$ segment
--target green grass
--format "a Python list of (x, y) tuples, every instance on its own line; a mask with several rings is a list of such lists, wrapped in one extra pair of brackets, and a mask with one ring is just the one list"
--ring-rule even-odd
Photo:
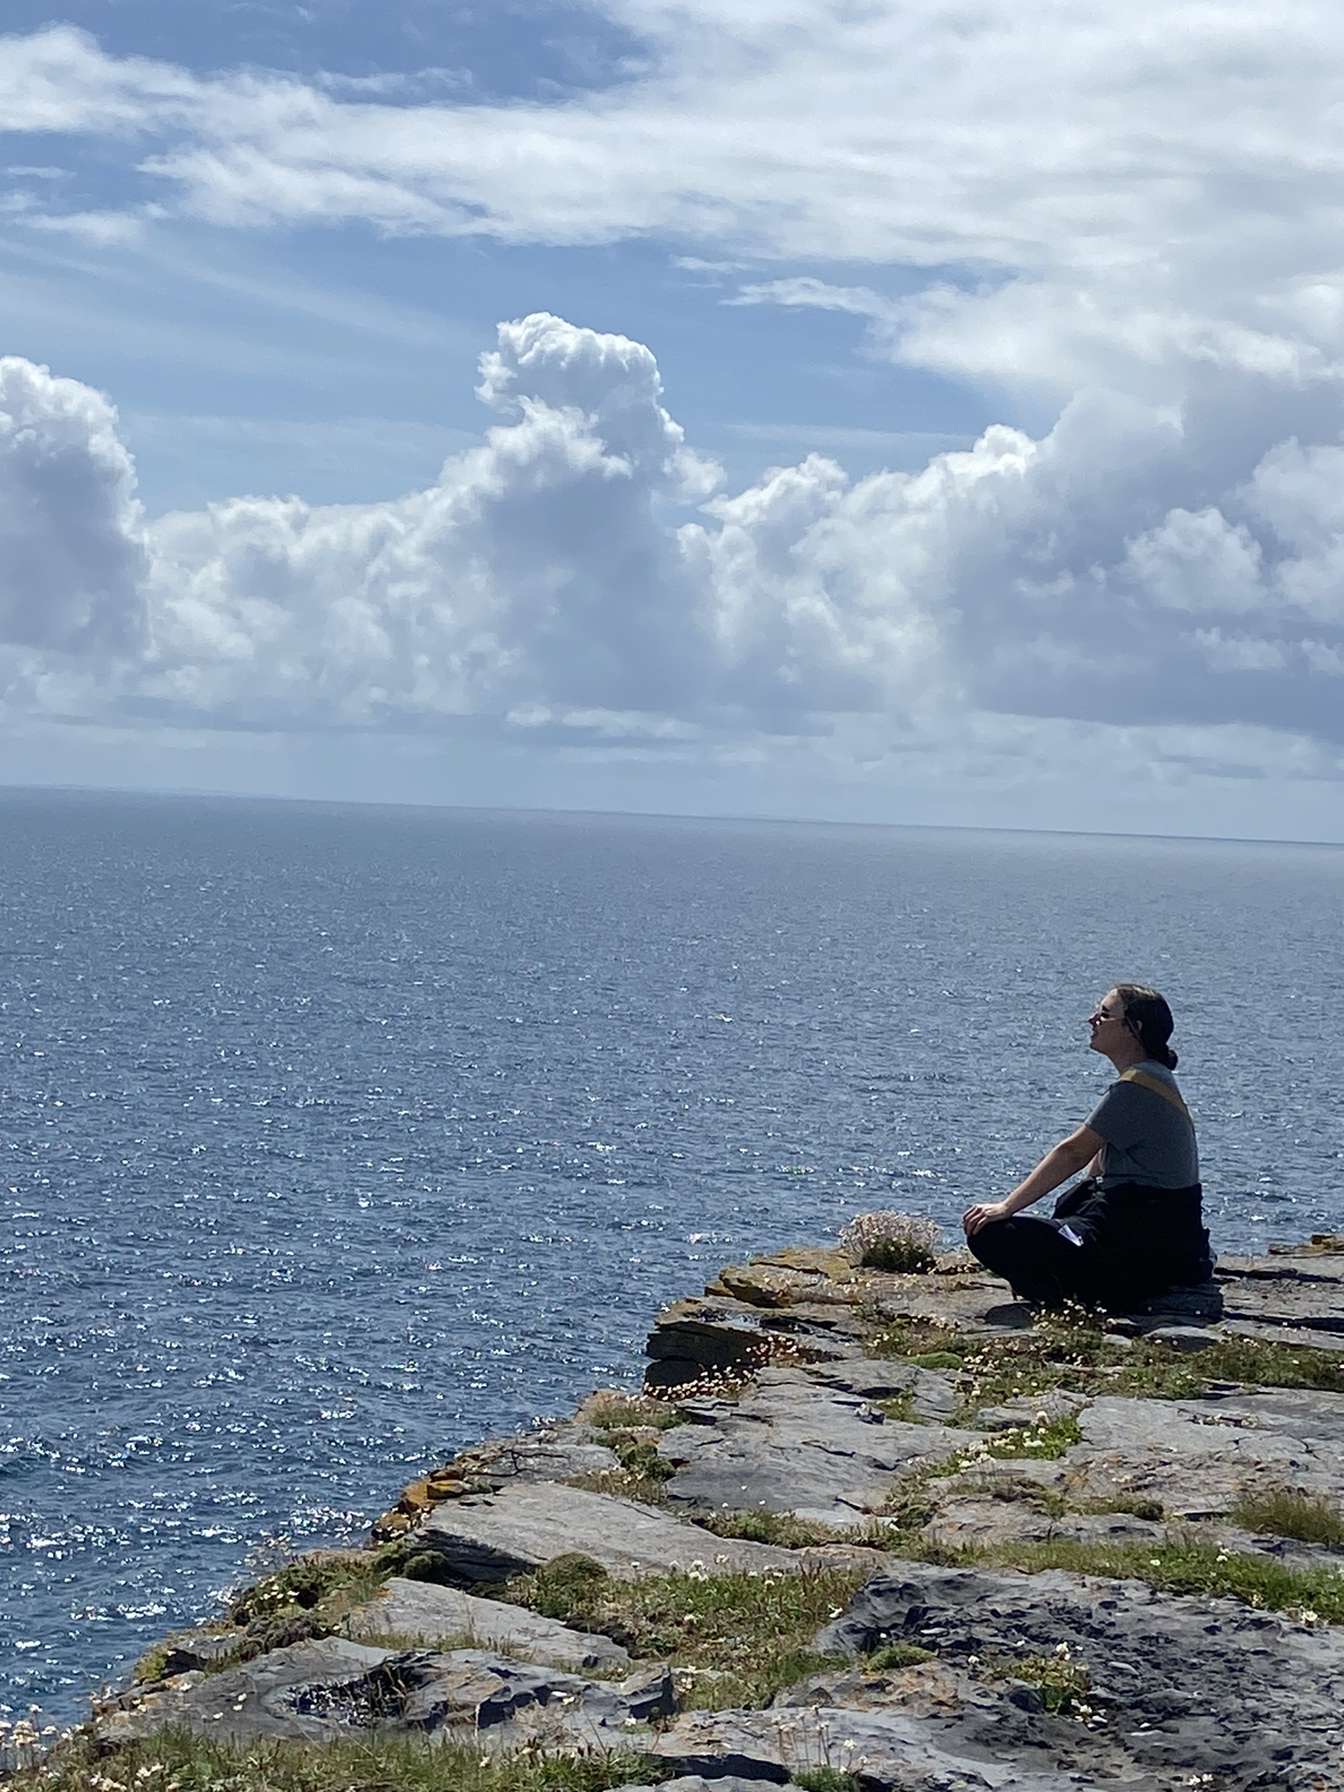
[(949, 1470), (946, 1463), (925, 1462), (907, 1471), (895, 1481), (884, 1502), (881, 1517), (882, 1521), (898, 1534), (905, 1533), (913, 1538), (935, 1517), (936, 1507), (929, 1484), (949, 1472), (959, 1472), (960, 1462), (956, 1456), (948, 1459), (954, 1466)]
[(593, 1470), (567, 1478), (563, 1484), (581, 1489), (602, 1493), (648, 1505), (662, 1505), (666, 1503), (666, 1477), (662, 1475), (650, 1476), (619, 1467)]
[[(188, 1636), (197, 1635), (197, 1631), (173, 1633), (144, 1653), (135, 1663), (132, 1669), (131, 1678), (133, 1684), (150, 1684), (164, 1677), (169, 1660)], [(229, 1637), (241, 1642), (242, 1636), (226, 1627), (211, 1627), (211, 1634)]]
[(900, 1641), (884, 1643), (864, 1657), (862, 1663), (865, 1670), (890, 1671), (924, 1663), (935, 1658), (935, 1652), (915, 1644)]
[(1089, 1715), (1090, 1709), (1087, 1700), (1091, 1690), (1091, 1676), (1085, 1665), (1073, 1659), (1062, 1645), (1062, 1652), (1022, 1657), (994, 1656), (984, 1664), (983, 1671), (987, 1678), (1020, 1680), (1034, 1686), (1040, 1695), (1045, 1710), (1057, 1715)]
[[(606, 1442), (618, 1459), (619, 1467), (594, 1470), (568, 1478), (566, 1484), (650, 1504), (663, 1504), (665, 1483), (677, 1472), (675, 1466), (660, 1455), (656, 1443), (633, 1428), (617, 1425), (613, 1420), (609, 1423), (591, 1421), (606, 1431)], [(660, 1429), (669, 1429), (669, 1424), (663, 1424)]]
[(723, 1510), (692, 1513), (695, 1523), (719, 1537), (756, 1542), (791, 1549), (818, 1547), (833, 1543), (854, 1541), (853, 1535), (844, 1529), (757, 1508), (737, 1511)]
[(1100, 1394), (1165, 1399), (1198, 1398), (1214, 1383), (1233, 1382), (1249, 1386), (1310, 1388), (1344, 1393), (1344, 1354), (1289, 1346), (1272, 1341), (1225, 1333), (1214, 1346), (1196, 1354), (1181, 1353), (1168, 1346), (1139, 1339), (1129, 1345), (1102, 1331), (1094, 1316), (1077, 1307), (1040, 1315), (1028, 1329), (1005, 1337), (979, 1338), (942, 1323), (923, 1320), (885, 1320), (869, 1315), (866, 1347), (871, 1354), (961, 1375), (958, 1422), (967, 1422), (984, 1407), (1019, 1398), (1031, 1399), (1059, 1389), (1095, 1396)]
[[(406, 1544), (394, 1543), (376, 1551), (340, 1550), (317, 1551), (300, 1557), (237, 1592), (229, 1606), (226, 1623), (212, 1627), (212, 1633), (229, 1637), (235, 1645), (230, 1654), (210, 1663), (204, 1671), (215, 1674), (275, 1649), (342, 1631), (346, 1619), (354, 1609), (368, 1601), (394, 1575), (434, 1580), (443, 1564), (425, 1552), (416, 1553)], [(132, 1681), (146, 1685), (161, 1677), (175, 1640), (170, 1637), (144, 1654), (132, 1669)]]
[(719, 1564), (626, 1582), (606, 1575), (590, 1559), (571, 1555), (509, 1583), (504, 1596), (577, 1627), (611, 1636), (637, 1657), (668, 1662), (677, 1672), (685, 1705), (702, 1708), (763, 1707), (778, 1692), (828, 1663), (810, 1650), (811, 1639), (837, 1608), (843, 1608), (868, 1577), (867, 1571), (808, 1566), (786, 1571), (718, 1572)]
[(1234, 1522), (1254, 1532), (1336, 1547), (1344, 1547), (1344, 1510), (1326, 1496), (1310, 1495), (1291, 1488), (1281, 1487), (1245, 1493), (1238, 1499), (1230, 1514)]
[(573, 1757), (524, 1755), (482, 1761), (480, 1749), (441, 1745), (426, 1748), (424, 1738), (319, 1744), (268, 1743), (235, 1749), (180, 1733), (166, 1733), (150, 1741), (131, 1745), (103, 1758), (90, 1741), (77, 1739), (65, 1745), (44, 1765), (29, 1766), (4, 1783), (19, 1792), (171, 1792), (597, 1792), (667, 1776), (666, 1764), (631, 1751)]
[(986, 1436), (982, 1444), (974, 1447), (974, 1453), (997, 1459), (1058, 1459), (1083, 1439), (1077, 1417), (1067, 1415), (1039, 1424), (1013, 1428)]
[(660, 1455), (655, 1443), (622, 1430), (613, 1430), (610, 1434), (610, 1446), (624, 1470), (629, 1474), (647, 1479), (663, 1481), (670, 1479), (676, 1472), (675, 1466)]
[(321, 1551), (301, 1557), (240, 1591), (233, 1599), (228, 1610), (228, 1623), (241, 1627), (291, 1613), (321, 1612), (337, 1601), (354, 1604), (370, 1597), (391, 1572), (384, 1557), (372, 1558), (358, 1551)]
[(958, 1475), (988, 1460), (1034, 1459), (1043, 1460), (1058, 1459), (1082, 1439), (1077, 1418), (1068, 1415), (1040, 1424), (1010, 1428), (994, 1433), (987, 1433), (974, 1444), (934, 1462), (925, 1462), (900, 1477), (884, 1505), (884, 1516), (908, 1529), (918, 1529), (935, 1515), (928, 1483)]
[(1174, 1385), (1191, 1375), (1201, 1389), (1209, 1381), (1220, 1380), (1256, 1385), (1315, 1389), (1344, 1393), (1344, 1353), (1297, 1348), (1278, 1343), (1230, 1334), (1208, 1349), (1193, 1357), (1177, 1357), (1165, 1346), (1150, 1344), (1135, 1347), (1141, 1363), (1165, 1369), (1164, 1383), (1174, 1389), (1171, 1397), (1181, 1397)]
[(1033, 1573), (1055, 1568), (1074, 1573), (1143, 1581), (1162, 1591), (1176, 1594), (1233, 1598), (1260, 1609), (1295, 1615), (1310, 1614), (1306, 1622), (1344, 1623), (1344, 1577), (1333, 1567), (1290, 1567), (1270, 1557), (1237, 1554), (1179, 1533), (1158, 1544), (1127, 1542), (1095, 1544), (1071, 1540), (1003, 1545), (956, 1552), (965, 1565), (1017, 1568)]
[(860, 1792), (860, 1783), (854, 1775), (828, 1767), (796, 1770), (791, 1775), (793, 1783), (807, 1792)]
[(685, 1418), (675, 1405), (647, 1394), (625, 1394), (615, 1390), (602, 1390), (589, 1396), (578, 1409), (578, 1417), (596, 1428), (626, 1430), (643, 1428), (670, 1429), (685, 1423)]
[[(957, 1365), (975, 1348), (974, 1340), (954, 1326), (931, 1320), (913, 1319), (885, 1319), (871, 1315), (867, 1316), (870, 1329), (865, 1341), (867, 1352), (874, 1357), (913, 1361), (933, 1355), (954, 1360)], [(941, 1366), (952, 1366), (945, 1361)]]
[(914, 1409), (912, 1392), (907, 1391), (893, 1397), (876, 1402), (876, 1406), (886, 1418), (903, 1423), (923, 1423), (922, 1419)]

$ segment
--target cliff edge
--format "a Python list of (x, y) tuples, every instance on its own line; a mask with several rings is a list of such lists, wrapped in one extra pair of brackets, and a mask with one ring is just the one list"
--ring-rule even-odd
[(47, 1763), (17, 1776), (60, 1792), (98, 1785), (275, 1789), (501, 1792), (657, 1786), (668, 1792), (762, 1792), (767, 1784), (820, 1792), (1063, 1792), (1081, 1787), (1307, 1792), (1344, 1787), (1344, 1239), (1321, 1236), (1307, 1245), (1220, 1264), (1217, 1281), (1138, 1314), (1034, 1316), (960, 1253), (918, 1276), (856, 1268), (831, 1249), (788, 1249), (724, 1269), (702, 1296), (667, 1307), (652, 1330), (644, 1391), (593, 1394), (574, 1417), (468, 1451), (410, 1486), (361, 1550), (316, 1552), (237, 1594), (225, 1624), (168, 1639)]

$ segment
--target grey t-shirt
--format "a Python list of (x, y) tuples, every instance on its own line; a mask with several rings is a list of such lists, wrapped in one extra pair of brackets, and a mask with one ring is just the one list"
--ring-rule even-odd
[[(1170, 1190), (1190, 1186), (1199, 1181), (1198, 1153), (1193, 1123), (1170, 1100), (1135, 1081), (1117, 1081), (1108, 1089), (1086, 1123), (1103, 1138), (1100, 1184), (1103, 1190), (1128, 1181)], [(1177, 1090), (1176, 1079), (1168, 1068), (1151, 1060), (1135, 1066), (1142, 1074)]]

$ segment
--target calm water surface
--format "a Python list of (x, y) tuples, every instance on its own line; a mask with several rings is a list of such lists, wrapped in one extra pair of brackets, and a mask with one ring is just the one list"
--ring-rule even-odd
[(563, 1410), (595, 1382), (635, 1380), (653, 1312), (749, 1249), (829, 1236), (855, 1211), (887, 1205), (932, 1215), (950, 1230), (967, 1198), (1001, 1193), (1090, 1108), (1108, 1068), (1085, 1051), (1085, 1015), (1116, 977), (1155, 981), (1177, 1008), (1182, 1083), (1199, 1119), (1212, 1228), (1225, 1251), (1341, 1224), (1342, 989), (1338, 963), (1344, 849), (571, 816), (539, 816), (0, 791), (0, 1705), (78, 1716), (88, 1693), (169, 1628), (209, 1614), (264, 1540), (355, 1537), (414, 1471), (470, 1442)]

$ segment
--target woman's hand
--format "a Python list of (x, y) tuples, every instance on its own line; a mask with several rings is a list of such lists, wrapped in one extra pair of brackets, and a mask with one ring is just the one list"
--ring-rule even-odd
[(1011, 1211), (1005, 1201), (972, 1205), (963, 1213), (963, 1225), (965, 1233), (968, 1238), (973, 1236), (985, 1225), (1010, 1217)]

